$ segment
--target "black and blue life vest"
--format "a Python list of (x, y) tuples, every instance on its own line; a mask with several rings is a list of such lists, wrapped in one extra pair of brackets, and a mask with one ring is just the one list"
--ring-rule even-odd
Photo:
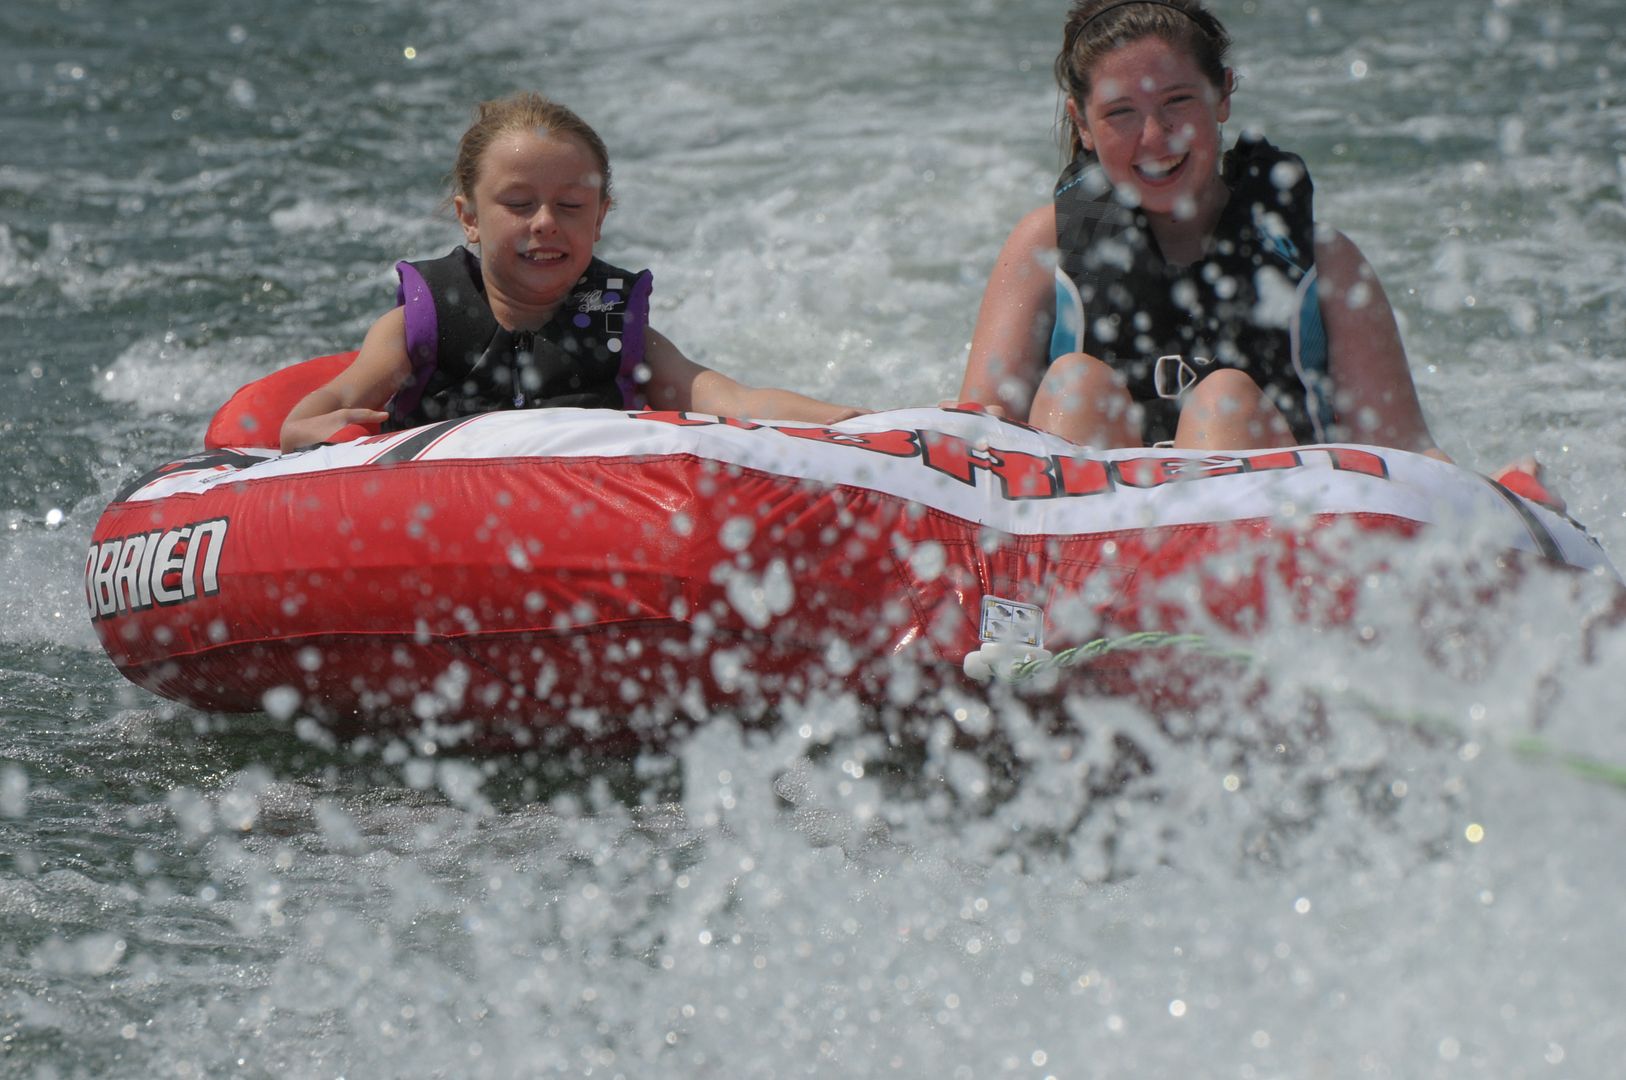
[(1119, 201), (1094, 155), (1082, 152), (1059, 177), (1054, 198), (1058, 247), (1056, 320), (1049, 359), (1074, 351), (1093, 355), (1124, 375), (1132, 398), (1144, 408), (1143, 436), (1148, 445), (1173, 439), (1182, 395), (1211, 371), (1221, 367), (1244, 370), (1278, 407), (1299, 442), (1327, 442), (1333, 417), (1325, 335), (1316, 284), (1313, 187), (1303, 160), (1258, 138), (1244, 136), (1225, 157), (1221, 176), (1232, 193), (1217, 223), (1210, 252), (1192, 265), (1168, 265), (1144, 215)]
[(596, 258), (547, 324), (536, 331), (513, 331), (500, 326), (486, 296), (478, 258), (461, 246), (440, 259), (396, 265), (401, 280), (397, 302), (403, 305), (411, 377), (391, 400), (385, 430), (397, 430), (473, 414), (508, 409), (562, 407), (633, 409), (642, 407), (641, 381), (652, 274), (619, 269)]

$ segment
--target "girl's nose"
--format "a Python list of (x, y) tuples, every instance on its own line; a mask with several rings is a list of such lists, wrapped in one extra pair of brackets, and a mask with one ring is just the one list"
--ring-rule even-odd
[(537, 233), (546, 233), (552, 231), (556, 223), (553, 213), (550, 207), (543, 205), (538, 207), (531, 220), (530, 225), (531, 231)]
[(1144, 142), (1166, 143), (1171, 152), (1182, 153), (1190, 146), (1194, 132), (1190, 124), (1181, 124), (1174, 118), (1159, 111), (1149, 112), (1142, 138)]

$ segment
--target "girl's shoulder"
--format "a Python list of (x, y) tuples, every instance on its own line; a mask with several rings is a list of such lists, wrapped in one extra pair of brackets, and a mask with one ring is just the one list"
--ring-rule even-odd
[(1013, 229), (1006, 242), (1006, 250), (1052, 250), (1057, 246), (1056, 211), (1053, 203), (1047, 203), (1027, 213)]
[(1319, 268), (1321, 277), (1348, 275), (1365, 263), (1365, 258), (1357, 245), (1344, 233), (1329, 225), (1317, 223), (1314, 242), (1316, 263)]

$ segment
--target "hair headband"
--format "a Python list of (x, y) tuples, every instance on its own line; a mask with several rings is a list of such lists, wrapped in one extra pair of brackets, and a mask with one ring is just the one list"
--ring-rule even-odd
[(1118, 0), (1118, 2), (1107, 4), (1082, 22), (1069, 44), (1069, 48), (1081, 38), (1089, 25), (1111, 12), (1123, 7), (1135, 5), (1150, 5), (1164, 7), (1182, 14), (1192, 21), (1206, 35), (1212, 36), (1212, 27), (1206, 24), (1199, 14), (1169, 0)]

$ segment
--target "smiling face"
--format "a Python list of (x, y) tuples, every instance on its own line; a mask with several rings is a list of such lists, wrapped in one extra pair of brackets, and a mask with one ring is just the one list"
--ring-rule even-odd
[(610, 205), (598, 159), (581, 140), (570, 135), (517, 129), (499, 133), (480, 155), (472, 192), (455, 196), (454, 207), (469, 244), (478, 246), (487, 294), (500, 323), (511, 329), (535, 329), (544, 324), (586, 270)]
[(1083, 103), (1070, 99), (1067, 106), (1085, 150), (1093, 151), (1113, 184), (1136, 199), (1144, 212), (1181, 221), (1198, 220), (1224, 204), (1226, 191), (1218, 173), (1221, 152), (1219, 127), (1230, 115), (1230, 94), (1207, 79), (1190, 52), (1153, 35), (1123, 45), (1101, 56), (1089, 73), (1089, 92)]

